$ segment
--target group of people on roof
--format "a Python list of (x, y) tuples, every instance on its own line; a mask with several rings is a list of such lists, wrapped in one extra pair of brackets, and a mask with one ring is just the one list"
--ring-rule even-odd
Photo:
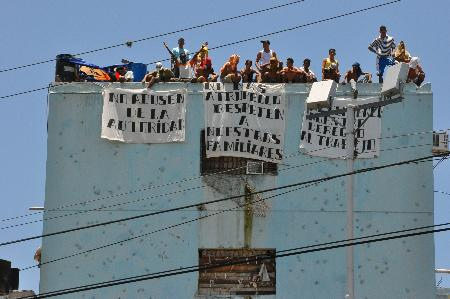
[[(164, 43), (165, 47), (171, 56), (171, 68), (164, 68), (159, 61), (154, 71), (147, 73), (143, 80), (150, 87), (157, 82), (181, 81), (190, 82), (215, 82), (219, 80), (225, 83), (253, 82), (266, 83), (312, 83), (318, 80), (311, 68), (311, 59), (304, 58), (302, 67), (295, 67), (293, 58), (287, 58), (285, 67), (278, 58), (276, 53), (270, 46), (270, 40), (261, 40), (262, 48), (256, 56), (254, 69), (252, 60), (245, 60), (244, 67), (239, 70), (240, 55), (232, 54), (216, 74), (212, 64), (212, 60), (209, 54), (207, 42), (203, 43), (198, 51), (192, 55), (185, 47), (185, 40), (181, 37), (178, 41), (178, 47), (171, 49)], [(419, 63), (419, 59), (409, 54), (403, 41), (396, 45), (392, 36), (387, 35), (387, 30), (385, 26), (380, 26), (379, 31), (380, 35), (370, 43), (368, 49), (377, 55), (377, 75), (381, 84), (383, 81), (383, 77), (386, 67), (402, 62), (409, 64), (408, 81), (420, 86), (426, 77)], [(322, 60), (322, 80), (333, 80), (339, 83), (341, 75), (335, 49), (329, 49), (328, 56)], [(354, 62), (350, 70), (345, 73), (343, 83), (350, 83), (356, 97), (357, 93), (356, 82), (372, 83), (372, 75), (362, 70), (360, 63)]]

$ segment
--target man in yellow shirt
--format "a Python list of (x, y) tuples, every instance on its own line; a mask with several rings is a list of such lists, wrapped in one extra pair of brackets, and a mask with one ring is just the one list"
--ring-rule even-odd
[(339, 83), (340, 76), (339, 67), (339, 63), (337, 59), (335, 59), (336, 51), (335, 49), (329, 49), (329, 57), (328, 57), (323, 60), (322, 67), (322, 80), (326, 80), (330, 79), (335, 81)]

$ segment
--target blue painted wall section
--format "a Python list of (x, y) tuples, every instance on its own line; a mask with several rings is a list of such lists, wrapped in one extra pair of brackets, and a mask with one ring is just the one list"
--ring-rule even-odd
[[(301, 123), (305, 100), (310, 86), (305, 84), (286, 85), (287, 108), (284, 151), (287, 157), (279, 167), (279, 174), (244, 176), (216, 175), (200, 178), (200, 131), (204, 126), (201, 84), (157, 84), (154, 89), (163, 90), (184, 87), (188, 88), (185, 142), (165, 144), (125, 144), (101, 139), (102, 86), (88, 83), (73, 83), (51, 87), (49, 96), (48, 149), (45, 209), (87, 201), (91, 203), (67, 207), (64, 211), (46, 211), (43, 218), (70, 215), (44, 221), (44, 234), (130, 216), (244, 193), (245, 181), (258, 190), (346, 172), (346, 161), (307, 156), (299, 152)], [(198, 264), (198, 248), (240, 248), (244, 246), (244, 210), (224, 213), (99, 250), (41, 266), (40, 292), (44, 292)], [(279, 250), (346, 239), (346, 179), (340, 178), (267, 200), (268, 209), (264, 217), (253, 215), (250, 244), (255, 248), (275, 248)], [(355, 179), (355, 237), (433, 224), (433, 184), (432, 161), (357, 175)], [(435, 292), (433, 236), (429, 235), (355, 247), (355, 298), (431, 298)], [(344, 298), (346, 282), (345, 248), (278, 259), (276, 295), (257, 298)], [(235, 200), (205, 206), (205, 210), (191, 209), (45, 238), (42, 245), (42, 262), (77, 253), (110, 243), (147, 233), (224, 209), (237, 207)], [(432, 130), (432, 89), (428, 84), (419, 89), (412, 85), (405, 85), (405, 98), (403, 102), (385, 107), (382, 118), (382, 137)], [(187, 274), (68, 295), (63, 298), (207, 298), (197, 295), (197, 273)], [(356, 160), (355, 169), (431, 155), (432, 134), (423, 134), (381, 139), (381, 155), (375, 159)], [(376, 95), (380, 89), (379, 84), (367, 84), (359, 87), (359, 97)], [(339, 86), (338, 96), (350, 95), (350, 86)], [(140, 83), (124, 83), (126, 88), (143, 88)], [(79, 211), (109, 206), (104, 211)], [(285, 190), (262, 194), (263, 199)], [(172, 182), (178, 183), (157, 187)]]

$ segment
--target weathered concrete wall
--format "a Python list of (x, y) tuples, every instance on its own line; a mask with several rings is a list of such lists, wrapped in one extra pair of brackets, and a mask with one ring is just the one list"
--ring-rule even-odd
[[(285, 155), (298, 154), (284, 160), (277, 176), (228, 176), (221, 175), (189, 180), (159, 188), (152, 187), (200, 175), (200, 131), (203, 127), (203, 108), (200, 85), (188, 84), (189, 96), (187, 101), (186, 138), (184, 143), (162, 144), (124, 144), (100, 139), (102, 103), (101, 87), (93, 84), (80, 83), (53, 87), (49, 96), (48, 149), (45, 209), (50, 209), (79, 202), (96, 200), (89, 204), (67, 207), (67, 210), (83, 210), (127, 202), (132, 202), (100, 211), (78, 213), (73, 211), (45, 212), (44, 218), (79, 213), (43, 222), (45, 233), (146, 213), (150, 210), (164, 209), (243, 193), (245, 179), (258, 190), (346, 172), (346, 162), (307, 156), (298, 152), (302, 116), (309, 85), (298, 84), (286, 86), (287, 103)], [(49, 291), (198, 264), (198, 248), (237, 248), (245, 246), (244, 210), (224, 213), (93, 252), (41, 266), (41, 292)], [(251, 235), (246, 238), (252, 247), (285, 249), (346, 239), (346, 200), (345, 177), (266, 200), (269, 207), (265, 217), (252, 216)], [(433, 224), (433, 187), (432, 162), (391, 168), (359, 175), (355, 179), (355, 237), (420, 226)], [(433, 237), (429, 235), (355, 247), (355, 298), (431, 298), (434, 294), (434, 254)], [(277, 259), (277, 295), (263, 298), (344, 298), (346, 284), (345, 248)], [(235, 200), (206, 206), (206, 210), (190, 209), (43, 239), (43, 262), (142, 234), (225, 209), (236, 207)], [(418, 90), (411, 84), (405, 87), (406, 98), (403, 102), (385, 107), (382, 119), (382, 137), (432, 129), (432, 97), (429, 84)], [(69, 295), (63, 298), (196, 298), (197, 273), (178, 276), (134, 283)], [(430, 155), (432, 138), (429, 134), (382, 139), (380, 158), (355, 161), (356, 169)], [(360, 96), (377, 94), (380, 88), (378, 84), (360, 86)], [(156, 85), (159, 90), (179, 87), (174, 83)], [(338, 95), (349, 94), (349, 86), (339, 86)], [(126, 84), (130, 88), (142, 88), (141, 84)], [(261, 195), (266, 197), (286, 190)]]

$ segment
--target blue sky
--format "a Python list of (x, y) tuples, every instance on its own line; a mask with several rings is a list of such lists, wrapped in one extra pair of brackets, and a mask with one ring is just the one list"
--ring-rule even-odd
[[(171, 31), (288, 2), (284, 1), (205, 1), (197, 3), (186, 1), (107, 1), (79, 0), (75, 2), (41, 0), (37, 1), (3, 1), (0, 22), (0, 69), (51, 59), (61, 53), (77, 53)], [(321, 60), (330, 48), (336, 48), (342, 74), (355, 61), (360, 62), (364, 70), (375, 73), (375, 57), (367, 50), (367, 46), (377, 34), (379, 25), (384, 24), (388, 27), (388, 34), (393, 35), (397, 41), (404, 40), (411, 54), (420, 57), (427, 76), (426, 81), (431, 81), (434, 94), (434, 130), (450, 128), (450, 102), (446, 91), (450, 61), (447, 56), (450, 45), (450, 2), (446, 0), (427, 1), (403, 0), (397, 4), (268, 37), (272, 47), (283, 61), (292, 56), (297, 66), (306, 56), (312, 60), (312, 69), (319, 74)], [(43, 206), (45, 186), (47, 96), (46, 90), (0, 100), (0, 126), (2, 130), (2, 140), (0, 148), (0, 219), (27, 213), (30, 206)], [(381, 0), (374, 1), (358, 0), (306, 0), (302, 3), (258, 15), (135, 44), (130, 49), (124, 46), (83, 56), (85, 60), (100, 65), (118, 64), (122, 58), (145, 63), (167, 58), (166, 50), (161, 46), (164, 40), (174, 47), (179, 36), (184, 36), (187, 47), (192, 52), (198, 49), (204, 40), (212, 47), (268, 33), (386, 2)], [(0, 96), (46, 86), (54, 79), (54, 62), (19, 70), (0, 73)], [(232, 52), (241, 55), (241, 64), (246, 59), (255, 59), (260, 43), (256, 40), (209, 52), (217, 71)], [(39, 240), (12, 246), (0, 247), (0, 258), (12, 260), (14, 267), (33, 265), (33, 252), (39, 245)], [(441, 233), (435, 236), (436, 256), (436, 267), (450, 268), (450, 234)], [(14, 229), (1, 231), (0, 242), (42, 233), (41, 222)], [(435, 193), (435, 223), (449, 222), (450, 218), (450, 196)], [(435, 190), (450, 192), (448, 181), (450, 170), (448, 162), (443, 162), (435, 171)], [(21, 272), (21, 288), (38, 290), (38, 270)], [(441, 286), (450, 287), (450, 275), (444, 276)]]

